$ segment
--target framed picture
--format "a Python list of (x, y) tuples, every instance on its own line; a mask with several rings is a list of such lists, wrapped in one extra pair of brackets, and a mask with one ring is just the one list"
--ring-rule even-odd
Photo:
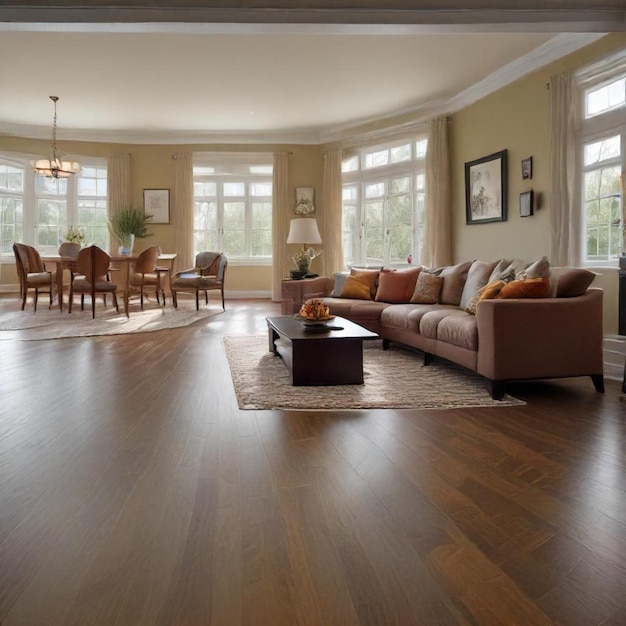
[(503, 150), (474, 161), (465, 163), (466, 211), (466, 224), (477, 224), (507, 220), (507, 151)]
[(144, 213), (152, 215), (151, 223), (158, 224), (170, 224), (170, 189), (143, 189), (144, 199)]
[(296, 204), (294, 210), (295, 213), (299, 215), (308, 215), (315, 212), (314, 199), (314, 188), (310, 188), (296, 188)]
[(520, 193), (520, 216), (523, 217), (532, 216), (534, 211), (534, 192), (532, 190), (525, 192)]
[(532, 179), (532, 156), (522, 160), (521, 162), (522, 180), (528, 180)]

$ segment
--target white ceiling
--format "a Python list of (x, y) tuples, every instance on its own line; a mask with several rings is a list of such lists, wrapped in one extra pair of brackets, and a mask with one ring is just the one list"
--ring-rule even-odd
[(219, 28), (185, 24), (148, 28), (144, 25), (57, 26), (52, 29), (3, 24), (0, 30), (0, 58), (11, 60), (4, 63), (0, 104), (0, 133), (43, 138), (49, 138), (53, 111), (49, 96), (58, 95), (59, 139), (138, 142), (205, 142), (213, 137), (317, 143), (332, 137), (340, 129), (376, 118), (414, 111), (416, 115), (451, 111), (461, 95), (476, 92), (476, 97), (595, 39), (600, 35), (539, 33), (416, 32), (395, 28), (378, 29), (291, 25), (278, 25), (253, 28), (224, 25)]

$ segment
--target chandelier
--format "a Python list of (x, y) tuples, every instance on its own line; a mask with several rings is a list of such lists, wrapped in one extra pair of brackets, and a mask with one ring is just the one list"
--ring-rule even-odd
[(81, 168), (78, 162), (72, 161), (63, 161), (57, 154), (56, 136), (57, 126), (57, 117), (56, 104), (59, 99), (57, 96), (49, 96), (54, 104), (54, 113), (51, 152), (49, 158), (37, 160), (33, 165), (36, 174), (57, 179), (60, 178), (67, 178), (75, 174), (80, 172)]

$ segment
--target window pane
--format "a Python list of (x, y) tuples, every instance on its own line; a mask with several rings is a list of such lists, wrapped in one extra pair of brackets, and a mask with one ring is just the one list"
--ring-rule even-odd
[(215, 182), (194, 182), (194, 196), (213, 196), (213, 197), (217, 195), (217, 187)]
[[(213, 201), (194, 202), (194, 230), (198, 231), (217, 230), (217, 204)], [(196, 250), (206, 250), (205, 248)]]
[(365, 154), (365, 167), (366, 169), (383, 166), (388, 164), (390, 158), (388, 149), (378, 151)]
[(228, 183), (224, 183), (223, 190), (224, 196), (232, 197), (235, 196), (245, 196), (245, 183), (241, 182), (230, 182)]
[(390, 193), (394, 194), (397, 193), (405, 193), (409, 191), (410, 187), (410, 179), (407, 175), (407, 177), (392, 179)]
[(243, 229), (245, 225), (245, 202), (224, 202), (224, 229)]
[(382, 228), (383, 224), (383, 202), (367, 202), (365, 206), (365, 217), (364, 222), (366, 229), (377, 227)]
[(383, 228), (373, 228), (371, 229), (367, 229), (365, 235), (365, 254), (367, 262), (378, 261), (382, 261), (384, 257), (383, 232)]
[(344, 201), (351, 200), (353, 201), (356, 200), (357, 194), (357, 189), (356, 185), (343, 185), (343, 191), (342, 196)]
[(389, 260), (392, 262), (405, 262), (412, 249), (412, 229), (410, 225), (404, 225), (400, 226), (395, 226), (390, 228), (389, 240)]
[(10, 192), (19, 192), (23, 191), (24, 183), (24, 173), (23, 169), (5, 165), (0, 165), (0, 190)]
[(365, 197), (367, 198), (382, 197), (385, 193), (385, 183), (383, 182), (378, 183), (366, 185), (365, 192)]
[(400, 196), (389, 197), (388, 206), (387, 224), (391, 226), (401, 225), (411, 225), (412, 221), (410, 195), (400, 195)]
[(264, 196), (268, 197), (272, 196), (272, 182), (254, 182), (250, 184), (250, 195), (255, 196)]
[(407, 144), (405, 145), (391, 148), (391, 163), (395, 163), (407, 161), (411, 159), (411, 144)]
[(416, 143), (416, 157), (419, 158), (424, 158), (426, 155), (428, 139), (424, 139), (417, 142)]
[(272, 175), (273, 171), (273, 165), (266, 165), (264, 166), (250, 166), (249, 170), (251, 174)]
[(35, 189), (37, 194), (44, 195), (66, 195), (67, 191), (67, 179), (57, 179), (40, 176), (35, 176)]
[(623, 105), (626, 101), (626, 78), (622, 78), (618, 80), (597, 89), (590, 91), (586, 94), (586, 107), (587, 117), (591, 117), (599, 114), (604, 113)]
[(587, 166), (620, 156), (620, 136), (618, 135), (610, 138), (584, 146), (584, 165)]
[(22, 200), (17, 198), (0, 198), (0, 253), (11, 253), (13, 243), (23, 241), (22, 220)]
[(245, 234), (243, 230), (231, 230), (224, 230), (224, 251), (227, 256), (236, 257), (240, 257), (245, 255)]

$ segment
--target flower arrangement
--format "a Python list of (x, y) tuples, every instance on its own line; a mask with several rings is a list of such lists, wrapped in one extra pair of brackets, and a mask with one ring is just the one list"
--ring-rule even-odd
[(320, 299), (309, 299), (302, 304), (299, 312), (299, 316), (308, 320), (318, 320), (327, 319), (329, 316), (329, 307), (323, 303)]
[(308, 272), (311, 263), (313, 259), (321, 255), (322, 253), (321, 251), (317, 251), (310, 247), (309, 247), (296, 253), (293, 258), (294, 262), (300, 271), (304, 272)]
[(83, 231), (79, 228), (72, 225), (67, 230), (64, 235), (64, 240), (68, 242), (83, 244), (85, 240), (85, 236)]

